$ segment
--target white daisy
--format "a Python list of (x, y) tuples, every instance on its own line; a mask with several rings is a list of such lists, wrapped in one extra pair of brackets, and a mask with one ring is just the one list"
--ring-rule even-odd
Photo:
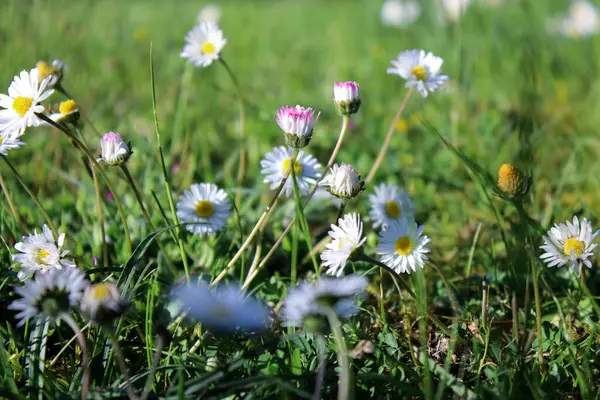
[(188, 32), (185, 39), (186, 43), (181, 53), (181, 57), (186, 58), (194, 65), (200, 67), (208, 67), (215, 61), (219, 59), (222, 50), (226, 43), (223, 33), (214, 21), (204, 21)]
[(545, 244), (539, 247), (547, 252), (540, 257), (550, 267), (561, 267), (569, 263), (571, 271), (580, 274), (582, 262), (586, 267), (591, 268), (592, 264), (589, 259), (593, 254), (597, 244), (592, 243), (600, 232), (599, 230), (592, 234), (592, 227), (591, 222), (584, 218), (581, 225), (576, 215), (572, 223), (568, 221), (564, 224), (555, 224), (548, 232), (547, 236), (543, 237)]
[(59, 60), (53, 60), (51, 64), (44, 61), (40, 61), (36, 64), (36, 68), (39, 74), (39, 79), (42, 80), (49, 78), (48, 85), (49, 88), (52, 88), (60, 84), (64, 75), (64, 72), (67, 66), (63, 61)]
[(424, 246), (431, 240), (426, 236), (422, 236), (424, 226), (418, 226), (416, 222), (411, 218), (403, 218), (396, 220), (390, 221), (387, 229), (379, 233), (379, 242), (377, 248), (377, 253), (382, 256), (380, 260), (398, 273), (410, 273), (418, 268), (423, 268), (425, 260), (429, 260), (426, 254), (431, 251)]
[(244, 295), (238, 285), (222, 285), (210, 288), (204, 281), (196, 284), (181, 284), (172, 290), (171, 298), (182, 307), (188, 316), (200, 322), (207, 328), (217, 332), (233, 332), (238, 329), (255, 331), (264, 329), (269, 323), (268, 319), (269, 313), (268, 309), (259, 302)]
[(423, 97), (427, 96), (429, 92), (433, 92), (439, 89), (448, 78), (448, 75), (440, 74), (440, 70), (443, 62), (442, 58), (436, 56), (431, 53), (427, 53), (423, 50), (408, 50), (400, 53), (397, 59), (391, 61), (392, 67), (387, 69), (388, 73), (398, 75), (407, 80), (405, 87), (409, 88), (414, 87), (420, 92)]
[(315, 111), (311, 108), (305, 108), (299, 105), (293, 106), (283, 106), (278, 109), (275, 119), (277, 123), (284, 133), (284, 139), (286, 144), (291, 147), (298, 148), (302, 148), (309, 144), (315, 126), (321, 113), (319, 111), (315, 116)]
[(29, 278), (38, 271), (45, 272), (52, 269), (72, 268), (76, 267), (75, 263), (64, 258), (69, 252), (65, 250), (61, 250), (65, 239), (65, 234), (61, 233), (58, 237), (58, 240), (55, 242), (52, 231), (44, 224), (40, 235), (35, 230), (33, 235), (22, 237), (22, 242), (15, 244), (15, 249), (21, 253), (11, 255), (13, 260), (21, 265), (18, 274), (18, 278), (23, 281)]
[(84, 314), (89, 319), (96, 322), (103, 323), (112, 321), (122, 313), (128, 304), (128, 302), (121, 298), (120, 293), (116, 285), (109, 282), (103, 282), (98, 284), (89, 285), (84, 292), (81, 302), (81, 309)]
[(332, 224), (329, 233), (332, 239), (331, 243), (326, 245), (326, 249), (321, 254), (322, 266), (328, 267), (327, 274), (332, 275), (341, 276), (347, 262), (354, 252), (362, 246), (367, 238), (362, 237), (363, 225), (358, 214), (348, 214), (338, 220), (338, 225)]
[(17, 326), (22, 326), (27, 320), (32, 319), (44, 320), (47, 318), (53, 322), (60, 318), (60, 313), (67, 313), (78, 307), (82, 294), (88, 283), (85, 274), (78, 268), (69, 268), (65, 269), (54, 269), (50, 270), (46, 273), (37, 274), (34, 280), (26, 281), (25, 286), (15, 288), (15, 292), (22, 297), (11, 303), (7, 308), (19, 311), (16, 317), (19, 321)]
[(0, 130), (4, 130), (9, 129), (23, 133), (27, 127), (35, 126), (39, 126), (40, 120), (34, 113), (41, 113), (45, 110), (40, 103), (48, 98), (55, 91), (52, 89), (46, 90), (51, 77), (48, 77), (40, 82), (39, 77), (38, 70), (34, 68), (30, 71), (21, 71), (20, 75), (15, 76), (8, 90), (8, 96), (0, 93), (0, 107), (5, 108), (0, 110)]
[(192, 224), (186, 226), (187, 230), (202, 236), (215, 233), (221, 230), (226, 223), (227, 218), (230, 216), (230, 202), (227, 193), (212, 183), (192, 184), (189, 190), (184, 191), (184, 195), (176, 206), (177, 210), (177, 215), (181, 222)]
[(385, 25), (397, 27), (405, 27), (415, 22), (419, 17), (421, 13), (421, 8), (418, 2), (414, 1), (386, 0), (383, 4), (381, 10), (381, 19), (383, 24)]
[(472, 0), (441, 0), (441, 5), (443, 9), (445, 18), (451, 21), (455, 22), (459, 20), (463, 16), (467, 9), (471, 1)]
[(591, 36), (600, 32), (600, 14), (594, 4), (584, 0), (580, 0), (572, 3), (566, 17), (553, 20), (549, 26), (550, 29), (572, 38), (578, 38)]
[(19, 136), (16, 132), (12, 132), (7, 130), (8, 131), (0, 131), (0, 154), (7, 156), (9, 150), (16, 149), (25, 144), (25, 143), (19, 140)]
[[(272, 190), (278, 187), (290, 167), (293, 151), (291, 148), (287, 148), (283, 146), (273, 148), (272, 152), (266, 153), (264, 158), (260, 161), (261, 167), (261, 173), (265, 175), (264, 182), (269, 183)], [(315, 184), (320, 174), (321, 166), (313, 155), (305, 154), (301, 149), (294, 164), (294, 171), (297, 181), (300, 194), (304, 195), (308, 193), (310, 186)], [(293, 193), (293, 184), (290, 174), (284, 186), (283, 191), (286, 196), (290, 197)]]
[(395, 184), (381, 184), (375, 188), (375, 193), (369, 195), (369, 200), (371, 204), (369, 215), (373, 222), (373, 228), (381, 227), (383, 230), (392, 221), (404, 217), (411, 218), (414, 214), (414, 205), (409, 195), (407, 194)]
[(364, 184), (359, 175), (350, 164), (346, 164), (342, 163), (341, 166), (334, 164), (329, 173), (319, 182), (319, 186), (326, 186), (328, 191), (334, 196), (344, 199), (354, 198), (363, 190)]
[(130, 146), (118, 133), (112, 132), (108, 132), (100, 139), (101, 151), (101, 156), (100, 160), (104, 161), (106, 164), (111, 166), (120, 165), (126, 162), (132, 153)]

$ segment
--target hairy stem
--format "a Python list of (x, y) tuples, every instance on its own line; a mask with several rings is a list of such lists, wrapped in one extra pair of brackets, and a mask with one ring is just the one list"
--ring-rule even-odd
[(60, 318), (68, 324), (75, 334), (82, 353), (82, 365), (83, 369), (82, 384), (81, 398), (83, 400), (87, 399), (87, 395), (89, 391), (90, 380), (89, 357), (86, 343), (85, 338), (82, 333), (77, 324), (69, 313), (62, 313)]

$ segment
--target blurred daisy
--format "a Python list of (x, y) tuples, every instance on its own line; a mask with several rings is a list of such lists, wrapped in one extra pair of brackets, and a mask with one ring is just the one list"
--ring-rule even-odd
[(52, 322), (56, 322), (62, 313), (68, 313), (79, 306), (79, 302), (88, 283), (84, 273), (78, 268), (69, 268), (65, 269), (51, 269), (47, 273), (37, 274), (34, 280), (27, 281), (23, 287), (16, 287), (15, 291), (21, 298), (11, 303), (7, 308), (18, 311), (16, 318), (20, 320), (16, 326), (22, 326), (27, 320), (34, 319), (42, 321), (47, 318)]
[(38, 72), (40, 81), (49, 78), (48, 85), (49, 88), (53, 88), (61, 83), (65, 70), (67, 66), (63, 61), (58, 60), (54, 60), (50, 63), (44, 61), (40, 61), (36, 64), (36, 68)]
[(363, 189), (364, 183), (359, 175), (350, 164), (346, 164), (342, 163), (341, 166), (334, 164), (330, 171), (319, 184), (319, 186), (325, 186), (327, 189), (333, 196), (344, 199), (348, 199), (356, 197)]
[(184, 191), (184, 195), (176, 206), (177, 210), (177, 215), (181, 222), (192, 224), (186, 226), (187, 230), (202, 236), (215, 233), (221, 230), (225, 224), (227, 219), (230, 215), (230, 203), (227, 193), (212, 183), (192, 184), (189, 190)]
[(283, 130), (285, 142), (288, 146), (295, 148), (301, 148), (309, 144), (314, 128), (321, 113), (319, 111), (316, 115), (312, 108), (305, 108), (297, 104), (295, 107), (289, 106), (280, 107), (277, 111), (275, 119), (280, 128)]
[(101, 158), (97, 159), (104, 161), (107, 165), (112, 166), (120, 165), (126, 162), (132, 153), (130, 146), (121, 136), (120, 134), (113, 132), (108, 132), (100, 139), (101, 153)]
[(16, 149), (25, 144), (25, 143), (19, 140), (19, 137), (16, 132), (6, 131), (2, 131), (0, 134), (0, 154), (7, 156), (9, 150)]
[(597, 245), (592, 243), (600, 232), (599, 230), (592, 234), (592, 227), (591, 222), (584, 218), (580, 223), (576, 215), (572, 223), (568, 221), (564, 224), (556, 224), (548, 231), (547, 236), (543, 237), (545, 244), (539, 247), (546, 251), (540, 258), (551, 267), (561, 267), (569, 263), (571, 272), (580, 273), (582, 264), (589, 268), (592, 268), (592, 262), (588, 259), (592, 256)]
[(421, 8), (418, 2), (414, 1), (386, 0), (383, 4), (381, 10), (381, 20), (384, 25), (399, 27), (407, 26), (415, 22), (419, 17), (421, 13)]
[(600, 15), (595, 5), (587, 1), (580, 0), (572, 2), (566, 17), (553, 20), (549, 25), (549, 29), (569, 37), (574, 38), (587, 37), (596, 34), (600, 31)]
[[(264, 182), (269, 183), (272, 190), (278, 187), (290, 167), (293, 153), (293, 149), (282, 146), (273, 148), (272, 152), (266, 153), (264, 158), (260, 161), (261, 167), (261, 173), (265, 175)], [(300, 150), (293, 166), (300, 194), (304, 195), (308, 193), (310, 186), (315, 184), (317, 179), (320, 175), (321, 166), (313, 155), (306, 154)], [(290, 175), (284, 185), (283, 192), (289, 198), (293, 193), (293, 185)]]
[(471, 1), (472, 0), (441, 0), (441, 5), (443, 9), (445, 18), (451, 21), (455, 22), (459, 20), (463, 16), (467, 9)]
[(45, 272), (52, 269), (72, 268), (76, 267), (75, 263), (64, 258), (69, 252), (62, 249), (65, 238), (65, 233), (60, 234), (57, 241), (55, 242), (52, 231), (44, 224), (42, 228), (42, 233), (38, 234), (35, 230), (33, 235), (22, 237), (22, 242), (15, 244), (15, 249), (21, 253), (11, 255), (12, 259), (21, 265), (18, 274), (18, 278), (23, 281), (29, 278), (38, 271)]
[(101, 323), (109, 322), (120, 316), (129, 303), (121, 298), (119, 290), (115, 284), (108, 282), (103, 282), (96, 284), (90, 285), (85, 289), (81, 303), (81, 309), (84, 314), (89, 320)]
[(319, 320), (326, 316), (332, 309), (340, 318), (344, 319), (356, 314), (359, 310), (355, 302), (364, 292), (368, 283), (367, 279), (363, 276), (357, 275), (351, 275), (342, 278), (320, 277), (315, 284), (304, 282), (289, 291), (284, 303), (281, 315), (285, 325), (292, 326), (310, 325), (312, 329), (317, 323), (313, 319)]
[(203, 281), (196, 284), (182, 284), (173, 288), (171, 295), (172, 300), (179, 304), (187, 315), (202, 324), (209, 329), (218, 332), (233, 332), (238, 329), (255, 331), (264, 329), (269, 323), (268, 319), (269, 313), (268, 309), (259, 302), (243, 294), (237, 285), (222, 285), (212, 288)]
[(181, 57), (186, 58), (193, 64), (198, 67), (208, 67), (215, 61), (219, 59), (222, 50), (226, 43), (223, 33), (214, 21), (204, 21), (189, 31), (185, 38), (186, 44), (182, 50)]
[(362, 235), (363, 229), (363, 225), (358, 214), (348, 214), (338, 220), (338, 225), (331, 224), (331, 230), (328, 235), (332, 238), (332, 242), (326, 245), (326, 249), (321, 254), (322, 266), (328, 267), (327, 274), (340, 277), (348, 260), (353, 254), (357, 250), (363, 245), (366, 240)]
[(23, 133), (27, 127), (36, 126), (40, 126), (40, 120), (34, 113), (41, 113), (45, 110), (40, 103), (48, 98), (54, 91), (53, 89), (47, 90), (48, 84), (51, 78), (48, 77), (40, 82), (38, 70), (34, 68), (30, 71), (21, 71), (20, 75), (15, 76), (11, 84), (8, 89), (8, 95), (0, 94), (0, 112), (0, 130), (4, 131), (8, 129)]
[(397, 220), (402, 217), (411, 218), (414, 213), (414, 205), (408, 194), (407, 194), (395, 184), (381, 184), (375, 187), (375, 193), (369, 195), (369, 200), (371, 204), (369, 215), (373, 222), (373, 228), (382, 227), (384, 230), (391, 221)]
[(422, 236), (424, 226), (418, 226), (416, 222), (411, 218), (403, 218), (396, 220), (390, 221), (387, 229), (379, 233), (379, 240), (377, 248), (377, 253), (382, 256), (380, 260), (398, 273), (410, 273), (418, 268), (423, 268), (425, 260), (429, 260), (426, 254), (431, 251), (424, 246), (431, 240), (426, 236)]
[(200, 24), (207, 21), (211, 21), (216, 23), (220, 20), (221, 16), (221, 10), (219, 6), (215, 4), (207, 4), (200, 10), (197, 16), (197, 23)]
[(387, 69), (388, 74), (395, 74), (407, 80), (405, 87), (410, 88), (415, 87), (423, 97), (427, 97), (429, 92), (434, 92), (440, 88), (449, 77), (439, 73), (443, 62), (441, 58), (421, 50), (408, 50), (400, 53), (397, 59), (391, 61), (392, 67)]

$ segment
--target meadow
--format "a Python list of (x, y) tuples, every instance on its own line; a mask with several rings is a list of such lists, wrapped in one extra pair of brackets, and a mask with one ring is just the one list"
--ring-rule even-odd
[[(600, 276), (592, 237), (579, 236), (580, 225), (552, 228), (576, 217), (597, 229), (600, 192), (600, 112), (600, 36), (558, 34), (548, 22), (567, 12), (569, 1), (505, 0), (496, 6), (475, 0), (458, 20), (446, 19), (439, 1), (422, 1), (419, 19), (402, 27), (381, 23), (382, 0), (230, 0), (217, 3), (221, 15), (217, 25), (227, 41), (209, 66), (196, 66), (180, 54), (204, 4), (196, 1), (3, 0), (0, 16), (0, 93), (6, 94), (15, 74), (41, 70), (38, 61), (62, 60), (67, 66), (38, 118), (47, 126), (31, 126), (17, 139), (1, 110), (10, 108), (0, 96), (0, 150), (12, 139), (25, 142), (1, 155), (0, 258), (0, 398), (260, 399), (265, 398), (355, 399), (600, 398)], [(265, 183), (265, 155), (300, 138), (276, 120), (279, 107), (297, 104), (314, 109), (315, 125), (305, 129), (311, 142), (301, 149), (322, 165), (312, 180), (301, 181), (311, 166), (296, 164), (297, 149), (290, 150), (280, 174), (288, 185), (281, 195), (279, 181)], [(402, 51), (420, 48), (443, 59), (441, 72), (449, 78), (425, 96), (404, 86), (407, 80), (387, 70)], [(377, 225), (376, 188), (383, 184), (403, 190), (395, 221)], [(320, 190), (302, 207), (329, 161), (353, 166), (339, 175), (346, 192), (335, 186)], [(360, 84), (360, 107), (354, 114), (334, 101), (334, 83), (348, 81)], [(428, 258), (398, 265), (381, 253), (389, 234), (410, 232), (390, 245), (401, 259), (428, 247)], [(52, 248), (41, 247), (29, 258), (26, 238), (46, 225)], [(187, 190), (199, 183), (213, 183), (224, 192), (200, 199)], [(562, 265), (550, 267), (544, 254), (554, 237)], [(321, 254), (349, 258), (330, 275)], [(28, 318), (17, 317), (19, 299), (54, 297), (28, 304)], [(51, 269), (43, 259), (60, 246), (65, 251)], [(417, 246), (414, 220), (430, 240)], [(36, 257), (35, 276), (23, 266)], [(419, 69), (412, 69), (410, 81), (421, 83)], [(296, 110), (282, 110), (283, 118), (297, 118)], [(216, 212), (225, 218), (195, 220)], [(346, 218), (352, 212), (361, 218), (358, 225)], [(357, 108), (357, 93), (348, 102)], [(62, 111), (75, 104), (67, 118)]]

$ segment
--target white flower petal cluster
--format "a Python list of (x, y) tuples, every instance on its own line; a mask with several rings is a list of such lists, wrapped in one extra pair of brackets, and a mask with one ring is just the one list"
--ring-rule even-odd
[(201, 22), (188, 33), (185, 39), (186, 43), (181, 53), (181, 57), (185, 58), (194, 65), (198, 67), (207, 67), (220, 58), (220, 54), (226, 43), (223, 33), (219, 28), (215, 21), (206, 20)]
[(359, 214), (347, 214), (338, 220), (338, 225), (332, 224), (328, 235), (332, 238), (332, 242), (326, 245), (326, 249), (321, 254), (322, 266), (328, 267), (327, 274), (332, 275), (341, 276), (348, 260), (364, 243), (367, 238), (362, 236), (363, 228), (363, 223), (361, 222)]
[(428, 259), (427, 254), (431, 250), (425, 246), (431, 240), (423, 234), (424, 226), (418, 226), (413, 218), (402, 218), (391, 221), (387, 228), (379, 233), (379, 239), (377, 248), (377, 252), (381, 257), (381, 261), (398, 273), (410, 273), (414, 271), (418, 268), (423, 268), (424, 262)]
[[(281, 183), (290, 167), (293, 154), (293, 150), (290, 147), (281, 146), (274, 147), (272, 152), (267, 152), (260, 163), (261, 167), (261, 172), (264, 176), (264, 182), (270, 184), (269, 188), (272, 190), (276, 189)], [(321, 166), (315, 157), (300, 150), (293, 166), (300, 194), (305, 195), (308, 193), (312, 185), (316, 184), (317, 180), (320, 176)], [(283, 192), (287, 197), (293, 196), (293, 182), (290, 174), (284, 185)]]
[(185, 227), (190, 232), (203, 236), (215, 233), (221, 230), (226, 223), (231, 213), (231, 205), (227, 193), (214, 184), (210, 183), (192, 184), (189, 189), (185, 191), (181, 199), (176, 206), (176, 214), (182, 223), (191, 223)]
[(436, 56), (430, 52), (427, 53), (423, 50), (409, 50), (399, 53), (397, 59), (391, 61), (392, 67), (387, 69), (387, 73), (398, 75), (406, 80), (405, 88), (415, 88), (423, 97), (427, 97), (428, 93), (437, 91), (448, 80), (448, 76), (440, 73), (443, 62), (442, 58)]

